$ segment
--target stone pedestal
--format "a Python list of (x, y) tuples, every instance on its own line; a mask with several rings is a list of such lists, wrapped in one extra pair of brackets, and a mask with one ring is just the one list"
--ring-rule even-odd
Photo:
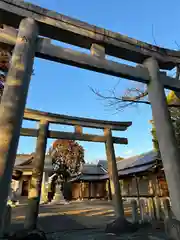
[(53, 204), (66, 204), (67, 203), (65, 199), (64, 198), (63, 194), (61, 190), (61, 185), (59, 184), (56, 185), (56, 190), (53, 200), (50, 202)]

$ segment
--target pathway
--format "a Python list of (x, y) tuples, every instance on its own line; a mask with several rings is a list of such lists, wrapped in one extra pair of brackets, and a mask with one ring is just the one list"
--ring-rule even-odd
[[(41, 205), (39, 213), (39, 224), (40, 228), (41, 228), (47, 232), (59, 231), (63, 231), (76, 229), (95, 228), (105, 228), (106, 224), (115, 218), (114, 210), (110, 202), (104, 201), (84, 201), (82, 202), (73, 202), (69, 204), (65, 205), (51, 205), (45, 204), (47, 205)], [(12, 219), (13, 229), (21, 228), (24, 221), (26, 208), (26, 204), (24, 204), (12, 209)]]
[[(75, 202), (65, 205), (41, 205), (39, 213), (39, 219), (38, 226), (46, 232), (49, 239), (60, 239), (69, 240), (78, 239), (80, 240), (86, 238), (86, 240), (100, 239), (132, 239), (136, 240), (143, 239), (152, 239), (152, 240), (163, 239), (160, 233), (160, 237), (156, 235), (154, 239), (151, 233), (148, 238), (146, 233), (146, 237), (141, 233), (134, 234), (131, 238), (125, 237), (117, 237), (113, 235), (109, 235), (105, 234), (104, 230), (107, 224), (111, 221), (115, 219), (113, 208), (110, 202), (104, 201), (85, 201), (81, 202)], [(17, 207), (13, 208), (12, 215), (12, 230), (22, 229), (25, 216), (26, 203)], [(131, 213), (129, 204), (125, 204), (125, 210), (127, 218), (130, 220)]]

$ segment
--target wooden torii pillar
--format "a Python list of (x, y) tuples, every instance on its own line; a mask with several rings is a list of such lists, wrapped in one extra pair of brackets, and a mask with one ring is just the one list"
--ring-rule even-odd
[(36, 23), (33, 19), (27, 18), (21, 21), (18, 34), (16, 41), (15, 47), (13, 52), (10, 66), (7, 77), (3, 95), (1, 100), (0, 109), (0, 187), (1, 191), (0, 202), (0, 232), (2, 227), (2, 222), (4, 214), (4, 210), (6, 205), (10, 183), (14, 166), (20, 133), (20, 130), (23, 118), (25, 106), (33, 65), (36, 46), (36, 41), (38, 34), (38, 28)]

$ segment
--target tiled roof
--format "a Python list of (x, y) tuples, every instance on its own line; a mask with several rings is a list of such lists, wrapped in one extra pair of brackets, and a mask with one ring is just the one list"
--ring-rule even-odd
[[(157, 158), (157, 153), (153, 151), (149, 151), (151, 152), (144, 153), (140, 155), (133, 156), (129, 158), (124, 159), (119, 161), (117, 161), (117, 167), (119, 171), (128, 168), (136, 167), (138, 166), (148, 164), (154, 162)], [(105, 169), (107, 169), (108, 168), (108, 164), (107, 160), (99, 160), (98, 165), (100, 165)]]
[(32, 154), (17, 154), (16, 157), (15, 162), (15, 166), (23, 164), (23, 163), (32, 158)]
[(70, 180), (71, 182), (79, 180), (82, 181), (94, 181), (103, 180), (103, 177), (107, 175), (86, 175), (80, 174), (79, 176), (75, 177)]
[[(127, 159), (121, 160), (117, 162), (117, 166), (119, 175), (126, 175), (135, 173), (145, 171), (153, 166), (157, 159), (157, 153), (153, 151), (150, 151), (150, 152), (135, 156), (131, 157)], [(95, 164), (84, 164), (81, 170), (81, 174), (78, 177), (78, 179), (86, 180), (90, 179), (93, 180), (104, 179), (108, 178), (107, 169), (108, 164), (106, 160), (100, 160), (97, 165)], [(18, 169), (32, 169), (33, 163), (34, 158), (32, 154), (24, 156), (24, 161), (22, 161), (22, 155), (21, 157), (17, 156), (15, 168)], [(50, 156), (47, 155), (45, 161), (45, 168), (49, 170), (51, 170), (51, 160)], [(17, 165), (18, 161), (19, 159), (19, 165), (18, 163)]]
[[(19, 169), (23, 170), (24, 169), (28, 169), (28, 170), (32, 169), (33, 165), (33, 161), (35, 161), (34, 154), (28, 154), (24, 155), (24, 157), (17, 155), (15, 163), (15, 169)], [(50, 156), (48, 155), (46, 155), (45, 158), (45, 168), (50, 169), (52, 168), (52, 161)]]
[[(85, 175), (102, 175), (106, 173), (101, 167), (94, 164), (84, 164), (82, 168), (81, 173)], [(19, 169), (23, 170), (28, 169), (28, 170), (32, 169), (33, 165), (33, 161), (35, 160), (34, 155), (30, 154), (32, 155), (27, 155), (25, 159), (24, 157), (24, 161), (16, 161), (15, 169)], [(45, 168), (50, 170), (52, 167), (52, 161), (50, 156), (48, 155), (46, 155), (45, 160)]]
[(107, 160), (99, 160), (98, 163), (99, 166), (102, 166), (103, 169), (107, 171), (108, 169), (108, 164)]
[(122, 160), (117, 162), (117, 166), (119, 172), (120, 171), (124, 169), (135, 167), (152, 163), (157, 160), (157, 153), (154, 151), (149, 151), (151, 152), (144, 153), (140, 155), (134, 156), (127, 159)]
[(94, 164), (84, 164), (81, 171), (82, 174), (93, 175), (104, 175), (106, 172), (101, 168), (102, 167)]
[[(134, 167), (120, 170), (119, 172), (118, 170), (118, 175), (120, 176), (124, 176), (131, 175), (139, 173), (144, 172), (154, 167), (156, 165), (152, 163), (150, 164), (142, 165), (138, 167)], [(109, 178), (108, 174), (104, 174), (106, 175), (101, 175), (100, 178), (101, 180), (105, 180)]]
[[(118, 174), (121, 175), (127, 175), (145, 171), (153, 167), (153, 166), (158, 159), (159, 161), (157, 153), (153, 151), (149, 151), (151, 152), (144, 153), (140, 155), (135, 156), (122, 160), (118, 161), (117, 164)], [(98, 163), (98, 164), (103, 166), (107, 166), (107, 161), (105, 160), (100, 160)], [(108, 174), (105, 175), (101, 177), (103, 179), (108, 178)]]

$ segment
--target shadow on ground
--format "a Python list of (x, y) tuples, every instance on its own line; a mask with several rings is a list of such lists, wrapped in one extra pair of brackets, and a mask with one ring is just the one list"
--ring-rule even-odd
[[(86, 227), (75, 220), (68, 216), (62, 215), (58, 215), (60, 216), (52, 216), (40, 217), (38, 220), (38, 227), (47, 233), (59, 231), (78, 230), (82, 230), (86, 229)], [(11, 229), (13, 232), (20, 229), (24, 229), (23, 228), (24, 221), (20, 220), (15, 220), (17, 221), (13, 223), (11, 227)]]
[[(110, 222), (115, 219), (114, 211), (112, 205), (108, 202), (98, 201), (100, 202), (86, 201), (88, 202), (72, 203), (65, 205), (42, 205), (40, 206), (38, 222), (38, 226), (47, 233), (47, 232), (62, 231), (71, 231), (81, 229), (105, 229), (106, 225)], [(28, 207), (24, 205), (13, 209), (12, 220), (12, 231), (24, 228), (23, 227), (25, 217), (26, 207)], [(130, 216), (129, 210), (127, 207), (127, 216)]]
[[(139, 240), (150, 239), (165, 239), (163, 235), (158, 233), (153, 236), (154, 233), (148, 231), (148, 234), (143, 228), (143, 232), (138, 232), (133, 234), (133, 236), (126, 235), (120, 236), (110, 235), (106, 234), (104, 230), (108, 223), (115, 219), (115, 216), (111, 202), (99, 201), (95, 202), (88, 201), (86, 202), (76, 202), (65, 205), (55, 204), (57, 205), (41, 205), (39, 210), (38, 227), (44, 231), (48, 235), (48, 240), (55, 239), (60, 239), (69, 240), (78, 239), (80, 240), (85, 238), (86, 240), (95, 239), (102, 240), (129, 239)], [(13, 232), (17, 230), (23, 229), (24, 222), (26, 209), (27, 205), (21, 205), (13, 209), (12, 214), (12, 222), (11, 231)], [(128, 204), (125, 205), (127, 219), (131, 221), (131, 211)]]

